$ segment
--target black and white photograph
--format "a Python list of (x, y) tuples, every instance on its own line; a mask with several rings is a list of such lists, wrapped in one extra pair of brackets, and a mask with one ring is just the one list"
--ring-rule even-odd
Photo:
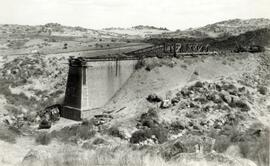
[(0, 166), (270, 166), (270, 0), (0, 0)]

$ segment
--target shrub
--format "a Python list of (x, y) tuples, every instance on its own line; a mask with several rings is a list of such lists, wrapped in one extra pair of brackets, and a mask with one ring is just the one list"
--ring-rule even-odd
[(97, 131), (93, 130), (93, 128), (88, 126), (82, 125), (78, 128), (77, 133), (77, 134), (81, 139), (85, 140), (91, 138), (95, 136), (96, 132)]
[(165, 149), (167, 150), (162, 151), (162, 157), (169, 161), (170, 160), (176, 155), (182, 153), (186, 153), (188, 150), (185, 144), (180, 141), (178, 141), (173, 144), (169, 145), (169, 148)]
[(175, 121), (171, 123), (171, 127), (174, 131), (185, 130), (183, 129), (187, 128), (187, 124), (185, 122), (181, 121), (177, 120), (179, 121)]
[(263, 95), (266, 95), (268, 90), (267, 87), (263, 86), (259, 86), (258, 88), (258, 92)]
[(193, 75), (194, 74), (195, 75), (199, 75), (198, 71), (194, 71)]
[(197, 81), (194, 85), (194, 87), (200, 88), (203, 87), (203, 83), (201, 81)]
[(46, 132), (42, 133), (41, 133), (36, 137), (35, 142), (38, 144), (44, 145), (48, 145), (51, 141), (51, 135), (48, 133), (44, 133)]
[(139, 121), (140, 121), (141, 125), (144, 126), (151, 128), (159, 124), (158, 123), (159, 118), (157, 112), (158, 111), (154, 108), (150, 108), (147, 113), (142, 114)]
[(216, 140), (214, 146), (214, 150), (220, 153), (225, 152), (227, 149), (232, 143), (229, 137), (225, 136), (226, 135), (223, 135), (216, 137)]
[(93, 142), (94, 145), (104, 144), (106, 141), (102, 138), (96, 138)]
[(139, 61), (135, 64), (135, 70), (138, 70), (144, 67), (146, 66), (144, 65), (146, 65), (144, 60), (142, 58), (141, 60), (137, 60)]
[(159, 126), (161, 127), (157, 127), (151, 128), (150, 132), (152, 136), (153, 134), (157, 139), (159, 143), (165, 143), (163, 142), (167, 141), (168, 137), (168, 130), (163, 127)]
[(120, 137), (118, 138), (124, 139), (124, 136), (119, 130), (116, 126), (113, 126), (108, 129), (108, 134), (115, 137)]
[(130, 139), (130, 143), (137, 144), (135, 143), (139, 143), (148, 139), (149, 138), (151, 138), (150, 132), (149, 128), (148, 130), (141, 130), (135, 131), (132, 135)]
[(133, 143), (139, 143), (144, 141), (148, 139), (153, 139), (153, 137), (154, 135), (158, 142), (159, 143), (165, 143), (163, 142), (167, 141), (168, 135), (168, 130), (161, 126), (157, 127), (155, 127), (148, 129), (139, 130), (133, 133), (130, 139), (130, 142)]
[(250, 159), (254, 161), (259, 165), (267, 165), (269, 162), (269, 131), (266, 132), (255, 138), (250, 138), (250, 136), (245, 135), (244, 140), (244, 141), (238, 143), (239, 147), (240, 147), (240, 151), (243, 156), (244, 157)]

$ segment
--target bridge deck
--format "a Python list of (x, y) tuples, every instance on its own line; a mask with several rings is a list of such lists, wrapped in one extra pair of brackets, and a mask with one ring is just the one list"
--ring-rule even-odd
[[(154, 55), (138, 56), (129, 56), (131, 55), (123, 56), (119, 56), (103, 57), (81, 57), (80, 56), (81, 60), (88, 62), (106, 61), (116, 61), (133, 60), (138, 60), (144, 58), (148, 58), (157, 57), (157, 55), (153, 54)], [(191, 56), (208, 55), (214, 55), (218, 53), (216, 52), (188, 52), (184, 53), (177, 53), (177, 56)]]

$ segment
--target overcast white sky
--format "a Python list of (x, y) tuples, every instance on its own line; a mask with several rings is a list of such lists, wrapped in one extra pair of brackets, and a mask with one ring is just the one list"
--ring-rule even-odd
[(178, 29), (185, 29), (191, 27), (197, 27), (223, 20), (237, 18), (241, 18), (245, 19), (252, 18), (270, 18), (270, 0), (0, 0), (0, 24), (21, 24), (38, 25), (50, 22), (56, 22), (64, 25), (79, 26), (90, 28), (99, 29), (107, 27), (129, 27), (137, 25), (151, 25), (161, 27), (166, 27), (173, 30)]

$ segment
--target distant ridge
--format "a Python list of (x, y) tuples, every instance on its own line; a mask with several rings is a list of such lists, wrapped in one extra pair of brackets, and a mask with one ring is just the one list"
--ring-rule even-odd
[(150, 37), (171, 38), (180, 38), (184, 37), (201, 38), (205, 38), (209, 37), (212, 38), (216, 38), (230, 36), (236, 36), (244, 33), (250, 31), (252, 31), (265, 28), (270, 28), (270, 19), (262, 18), (256, 18), (254, 19), (244, 19), (246, 20), (238, 19), (234, 19), (218, 22), (213, 24), (209, 24), (203, 27), (193, 29), (193, 28), (181, 31), (182, 30), (178, 30), (174, 32), (170, 32), (161, 34), (160, 35), (152, 36)]

